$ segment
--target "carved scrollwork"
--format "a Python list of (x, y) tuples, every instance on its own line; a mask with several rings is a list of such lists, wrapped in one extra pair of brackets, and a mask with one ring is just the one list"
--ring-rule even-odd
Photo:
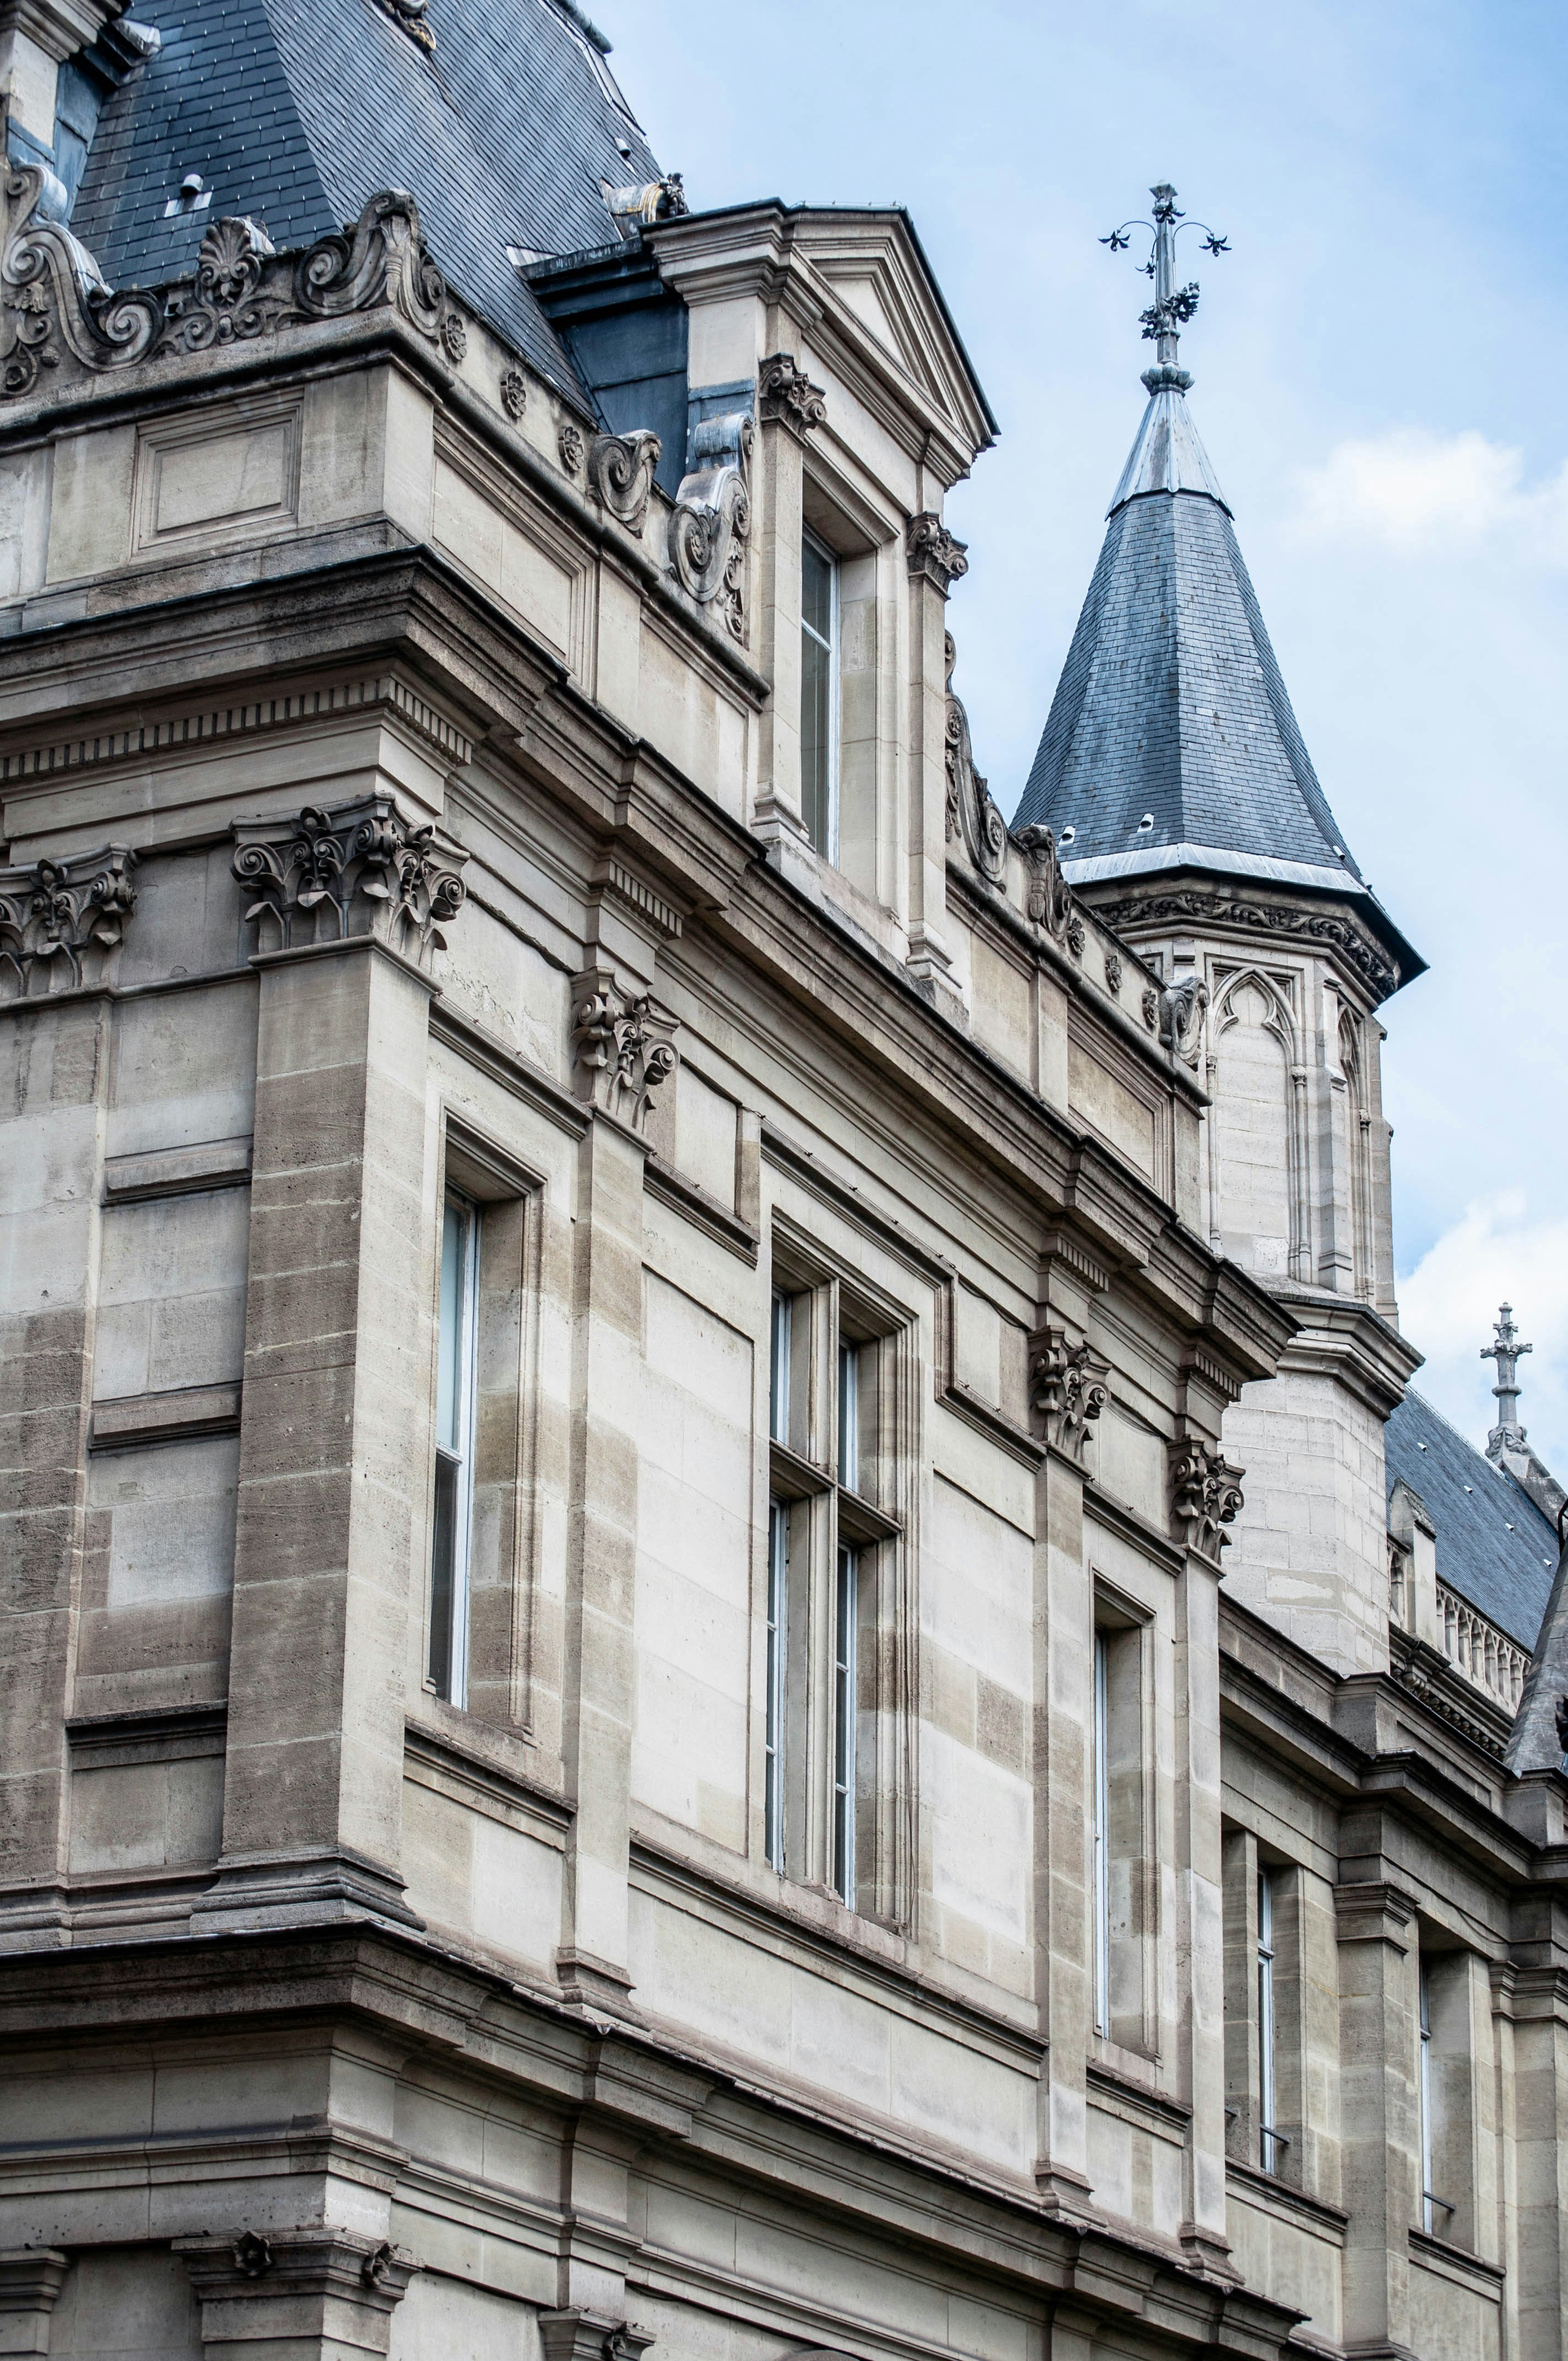
[(960, 837), (971, 862), (991, 883), (1001, 884), (1005, 876), (1008, 835), (1005, 822), (974, 763), (967, 710), (951, 686), (956, 662), (956, 646), (949, 633), (944, 642), (947, 693), (945, 759), (946, 772), (946, 832), (948, 841)]
[(679, 1059), (674, 1044), (675, 1020), (656, 1007), (650, 994), (626, 994), (608, 971), (592, 970), (578, 978), (574, 988), (572, 1041), (580, 1091), (596, 1105), (636, 1131), (645, 1130), (655, 1092), (674, 1071)]
[(587, 445), (583, 434), (574, 422), (568, 420), (560, 426), (557, 440), (557, 448), (564, 471), (570, 477), (574, 477), (582, 469)]
[(1207, 983), (1195, 976), (1189, 976), (1179, 983), (1165, 988), (1159, 995), (1159, 1040), (1172, 1053), (1196, 1067), (1199, 1055), (1203, 1020), (1210, 1001)]
[(1028, 865), (1025, 909), (1030, 921), (1060, 945), (1066, 946), (1075, 917), (1073, 897), (1061, 871), (1054, 832), (1047, 824), (1032, 823), (1020, 831), (1016, 840)]
[(502, 406), (509, 417), (515, 422), (520, 421), (525, 413), (527, 403), (527, 379), (522, 370), (515, 366), (508, 368), (501, 377), (499, 389)]
[(1090, 1425), (1100, 1417), (1108, 1397), (1109, 1365), (1093, 1353), (1087, 1342), (1073, 1344), (1065, 1329), (1048, 1325), (1030, 1339), (1028, 1395), (1048, 1444), (1081, 1463)]
[(260, 293), (264, 262), (276, 252), (265, 231), (247, 217), (227, 217), (212, 225), (202, 239), (194, 281), (189, 293), (179, 288), (170, 293), (167, 305), (168, 324), (158, 346), (159, 353), (200, 351), (219, 345), (271, 333), (282, 319), (297, 316), (286, 295)]
[(130, 847), (112, 846), (91, 856), (58, 862), (47, 859), (27, 867), (0, 870), (0, 997), (38, 998), (104, 982), (137, 899), (130, 877), (137, 858)]
[(786, 426), (800, 439), (826, 420), (827, 409), (824, 390), (813, 384), (792, 355), (780, 352), (762, 361), (757, 380), (759, 414), (764, 422), (776, 421)]
[(355, 223), (321, 239), (301, 258), (294, 276), (295, 299), (302, 313), (311, 317), (339, 317), (387, 302), (431, 341), (444, 341), (452, 309), (444, 279), (425, 247), (415, 200), (404, 191), (388, 190), (372, 196)]
[(1185, 1546), (1216, 1565), (1231, 1537), (1222, 1529), (1233, 1522), (1244, 1503), (1242, 1483), (1245, 1471), (1227, 1463), (1221, 1452), (1194, 1438), (1187, 1438), (1171, 1446), (1171, 1511), (1174, 1529)]
[(930, 581), (946, 598), (953, 582), (968, 572), (967, 545), (951, 534), (935, 512), (925, 511), (911, 518), (905, 544), (910, 576)]
[(594, 436), (587, 445), (587, 466), (588, 484), (604, 507), (633, 533), (641, 534), (662, 446), (660, 436), (649, 430), (633, 430), (625, 435), (601, 434)]
[(64, 225), (66, 192), (51, 172), (27, 165), (5, 168), (4, 231), (0, 235), (0, 396), (15, 398), (32, 391), (41, 369), (57, 368), (67, 353), (83, 366), (98, 370), (130, 365), (153, 349), (164, 322), (163, 298), (154, 291), (110, 291), (93, 258)]
[(1121, 956), (1113, 950), (1107, 950), (1104, 959), (1104, 976), (1107, 989), (1113, 997), (1119, 995), (1124, 974), (1124, 965)]
[(466, 891), (458, 866), (466, 857), (454, 847), (437, 845), (433, 827), (410, 828), (389, 796), (376, 794), (332, 810), (306, 807), (292, 821), (236, 821), (233, 873), (254, 897), (243, 914), (247, 925), (255, 928), (258, 950), (272, 950), (370, 935), (422, 965), (446, 945), (443, 928), (460, 910)]
[(692, 469), (682, 480), (669, 527), (670, 562), (681, 588), (699, 604), (717, 605), (731, 635), (744, 645), (750, 641), (745, 574), (751, 525), (750, 469), (755, 430), (750, 412), (727, 413), (697, 423), (692, 435)]
[(1352, 917), (1295, 905), (1188, 889), (1169, 894), (1130, 895), (1103, 907), (1102, 915), (1110, 925), (1123, 928), (1128, 923), (1158, 924), (1177, 919), (1230, 926), (1321, 944), (1339, 950), (1380, 1000), (1398, 988), (1401, 972), (1365, 929)]

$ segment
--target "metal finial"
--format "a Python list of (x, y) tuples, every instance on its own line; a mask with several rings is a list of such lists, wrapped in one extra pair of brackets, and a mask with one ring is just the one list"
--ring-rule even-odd
[(1527, 1447), (1525, 1431), (1518, 1421), (1518, 1404), (1520, 1389), (1517, 1378), (1518, 1359), (1533, 1350), (1532, 1345), (1519, 1342), (1510, 1305), (1504, 1302), (1494, 1330), (1496, 1342), (1481, 1349), (1479, 1357), (1495, 1360), (1498, 1380), (1493, 1390), (1499, 1406), (1498, 1423), (1488, 1435), (1487, 1453), (1494, 1457), (1505, 1448), (1523, 1451)]
[(1144, 373), (1142, 381), (1151, 395), (1168, 388), (1184, 393), (1192, 382), (1191, 375), (1177, 364), (1179, 326), (1192, 317), (1198, 304), (1200, 290), (1196, 280), (1178, 288), (1175, 271), (1175, 241), (1182, 227), (1201, 230), (1205, 249), (1215, 256), (1230, 250), (1230, 242), (1204, 224), (1189, 221), (1176, 205), (1176, 190), (1168, 182), (1153, 186), (1153, 220), (1128, 220), (1099, 241), (1115, 254), (1129, 247), (1134, 226), (1150, 230), (1153, 241), (1147, 261), (1136, 267), (1155, 283), (1155, 301), (1141, 315), (1143, 335), (1157, 344), (1157, 364)]

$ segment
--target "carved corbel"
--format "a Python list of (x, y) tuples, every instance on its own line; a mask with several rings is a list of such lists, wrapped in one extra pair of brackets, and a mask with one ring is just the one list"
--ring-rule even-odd
[(650, 430), (634, 430), (624, 435), (606, 434), (593, 436), (587, 445), (587, 469), (589, 487), (605, 508), (631, 533), (641, 535), (655, 472), (662, 452), (661, 438)]
[(41, 369), (57, 368), (67, 354), (95, 371), (125, 366), (144, 358), (157, 342), (164, 322), (164, 301), (158, 291), (134, 290), (115, 293), (105, 286), (94, 258), (64, 225), (69, 203), (65, 190), (52, 173), (34, 165), (12, 165), (4, 169), (5, 216), (0, 239), (0, 393), (14, 398), (34, 390)]
[(579, 1093), (603, 1112), (639, 1133), (645, 1131), (655, 1093), (675, 1071), (679, 1056), (674, 1045), (676, 1020), (654, 1005), (651, 994), (627, 994), (608, 969), (594, 968), (576, 978), (573, 990), (572, 1044)]
[(0, 870), (0, 997), (32, 998), (108, 983), (137, 897), (130, 877), (138, 857), (128, 846), (111, 846), (94, 854)]
[(1020, 831), (1016, 840), (1028, 865), (1025, 907), (1030, 922), (1065, 948), (1076, 916), (1072, 895), (1060, 868), (1054, 832), (1048, 826), (1035, 822)]
[(1008, 834), (1005, 822), (974, 763), (967, 709), (951, 686), (957, 651), (951, 635), (947, 633), (944, 643), (947, 692), (945, 756), (947, 792), (946, 832), (948, 841), (960, 837), (971, 862), (991, 883), (1001, 884), (1005, 877)]
[(411, 829), (389, 796), (376, 794), (331, 809), (306, 807), (294, 819), (234, 822), (233, 873), (251, 897), (243, 916), (259, 950), (275, 950), (369, 936), (424, 967), (446, 945), (443, 928), (461, 908), (466, 891), (459, 870), (467, 855), (453, 844), (437, 841), (433, 825)]
[(1198, 1061), (1203, 1020), (1209, 1003), (1209, 985), (1199, 977), (1190, 976), (1161, 992), (1159, 1001), (1159, 1040), (1171, 1053), (1195, 1067)]
[(656, 2342), (652, 2335), (624, 2320), (575, 2307), (539, 2313), (538, 2325), (544, 2361), (640, 2361)]
[(16, 2355), (47, 2355), (49, 2346), (50, 2319), (69, 2269), (69, 2255), (60, 2250), (45, 2247), (0, 2250), (0, 2352)]
[(1171, 1519), (1174, 1532), (1184, 1546), (1217, 1567), (1231, 1536), (1222, 1529), (1233, 1522), (1244, 1503), (1242, 1486), (1245, 1471), (1227, 1463), (1221, 1451), (1194, 1437), (1186, 1437), (1170, 1446)]
[(700, 605), (717, 605), (731, 635), (742, 644), (749, 643), (746, 563), (751, 523), (750, 470), (755, 429), (750, 412), (737, 412), (698, 422), (692, 434), (691, 468), (682, 481), (669, 527), (670, 563), (681, 588)]
[(228, 2350), (275, 2340), (317, 2348), (324, 2331), (333, 2348), (385, 2356), (389, 2348), (392, 2314), (420, 2263), (387, 2241), (328, 2225), (242, 2233), (236, 2236), (196, 2235), (173, 2240), (200, 2304), (202, 2344)]
[(803, 443), (810, 430), (824, 423), (827, 413), (825, 392), (811, 382), (792, 355), (780, 352), (762, 361), (758, 377), (758, 413), (763, 423), (776, 422), (785, 426)]
[(1066, 1329), (1050, 1324), (1036, 1332), (1029, 1340), (1028, 1383), (1031, 1406), (1047, 1443), (1081, 1465), (1091, 1424), (1100, 1417), (1108, 1397), (1109, 1365), (1097, 1356), (1086, 1341), (1074, 1343)]
[(953, 582), (968, 572), (967, 546), (948, 531), (938, 513), (926, 511), (912, 517), (907, 530), (906, 551), (910, 577), (930, 582), (946, 599)]

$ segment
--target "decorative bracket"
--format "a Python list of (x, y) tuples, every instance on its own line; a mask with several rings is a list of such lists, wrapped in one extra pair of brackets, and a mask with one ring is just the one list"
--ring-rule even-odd
[(689, 471), (682, 480), (669, 527), (670, 562), (681, 588), (700, 605), (718, 605), (729, 633), (743, 645), (749, 642), (746, 584), (746, 562), (751, 523), (750, 469), (755, 430), (751, 412), (736, 412), (698, 422), (692, 434)]
[(1172, 1522), (1179, 1539), (1190, 1550), (1217, 1566), (1231, 1537), (1222, 1529), (1233, 1522), (1244, 1503), (1242, 1486), (1245, 1470), (1228, 1464), (1220, 1451), (1193, 1437), (1187, 1437), (1171, 1445), (1170, 1474)]
[(1159, 1001), (1159, 1038), (1162, 1045), (1193, 1067), (1198, 1063), (1202, 1024), (1210, 1002), (1208, 983), (1194, 975), (1161, 991)]
[(1067, 945), (1075, 915), (1073, 896), (1061, 871), (1054, 832), (1048, 826), (1035, 822), (1020, 831), (1016, 840), (1029, 867), (1025, 907), (1030, 921), (1062, 947)]
[(826, 422), (827, 409), (824, 390), (813, 384), (792, 355), (783, 352), (766, 357), (761, 364), (757, 381), (759, 415), (763, 423), (781, 423), (803, 443), (811, 430)]
[(539, 2313), (537, 2322), (545, 2361), (641, 2361), (656, 2341), (652, 2335), (624, 2320), (574, 2307)]
[(374, 937), (417, 963), (428, 967), (435, 951), (446, 948), (443, 926), (455, 917), (466, 895), (460, 869), (467, 855), (448, 843), (437, 844), (433, 825), (411, 829), (389, 796), (374, 794), (332, 810), (307, 807), (292, 820), (235, 821), (234, 875), (253, 896), (245, 912), (246, 924), (255, 926), (258, 950), (294, 949), (363, 936)]
[(930, 582), (946, 599), (953, 583), (968, 572), (967, 545), (948, 531), (938, 513), (925, 511), (911, 518), (907, 531), (906, 552), (910, 577)]
[(587, 445), (587, 469), (589, 486), (603, 506), (633, 534), (641, 534), (655, 471), (662, 453), (661, 438), (650, 430), (638, 429), (622, 435), (605, 434), (593, 436)]
[(31, 998), (106, 983), (137, 898), (130, 878), (138, 856), (127, 846), (111, 846), (90, 856), (74, 856), (60, 862), (46, 859), (25, 868), (0, 869), (0, 997)]
[(956, 662), (956, 645), (950, 633), (945, 635), (944, 646), (947, 691), (945, 748), (946, 782), (946, 835), (949, 841), (960, 836), (971, 862), (990, 882), (1000, 884), (1005, 878), (1008, 833), (1004, 819), (974, 763), (967, 709), (951, 686)]
[(1048, 1325), (1036, 1332), (1029, 1341), (1028, 1385), (1031, 1407), (1040, 1421), (1047, 1443), (1081, 1465), (1090, 1425), (1100, 1417), (1108, 1397), (1109, 1365), (1094, 1353), (1087, 1342), (1073, 1343), (1065, 1328)]
[(676, 1020), (655, 1006), (651, 994), (627, 994), (608, 968), (587, 970), (574, 982), (572, 1042), (580, 1093), (600, 1110), (639, 1133), (645, 1131), (655, 1092), (675, 1071), (679, 1056), (674, 1045)]
[(201, 2305), (201, 2331), (203, 2346), (237, 2350), (251, 2343), (299, 2343), (315, 2351), (324, 2330), (333, 2348), (385, 2356), (389, 2347), (392, 2313), (420, 2264), (414, 2257), (382, 2240), (328, 2225), (241, 2233), (238, 2236), (192, 2235), (172, 2241)]

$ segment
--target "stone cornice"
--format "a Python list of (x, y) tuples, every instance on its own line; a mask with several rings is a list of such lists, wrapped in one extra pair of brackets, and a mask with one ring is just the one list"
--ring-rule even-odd
[(1384, 1316), (1363, 1300), (1281, 1282), (1268, 1282), (1268, 1291), (1297, 1325), (1285, 1355), (1288, 1367), (1330, 1375), (1345, 1386), (1380, 1420), (1386, 1420), (1400, 1401), (1423, 1358)]

